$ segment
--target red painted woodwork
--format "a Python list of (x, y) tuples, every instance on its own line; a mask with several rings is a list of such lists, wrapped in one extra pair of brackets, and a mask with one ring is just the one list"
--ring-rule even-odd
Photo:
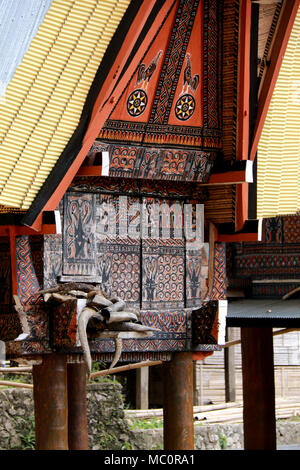
[(171, 6), (171, 0), (167, 0), (156, 17), (146, 37), (132, 60), (123, 76), (120, 79), (120, 74), (142, 29), (155, 2), (146, 0), (143, 4), (138, 14), (133, 22), (128, 34), (125, 39), (115, 62), (109, 73), (95, 104), (91, 121), (85, 136), (82, 147), (76, 158), (43, 208), (32, 225), (33, 230), (40, 230), (42, 219), (42, 212), (46, 210), (55, 210), (63, 196), (83, 162), (98, 134), (111, 112), (129, 80), (148, 48), (158, 28)]

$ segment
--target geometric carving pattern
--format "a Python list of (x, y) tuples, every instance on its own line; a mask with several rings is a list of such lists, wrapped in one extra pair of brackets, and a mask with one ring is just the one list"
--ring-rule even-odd
[(216, 152), (208, 152), (195, 150), (171, 149), (167, 149), (155, 147), (141, 147), (137, 145), (123, 144), (109, 144), (101, 142), (95, 142), (89, 152), (88, 158), (96, 152), (108, 151), (110, 159), (110, 165), (109, 176), (132, 178), (152, 179), (161, 180), (184, 181), (207, 182), (209, 178), (216, 156)]
[(194, 345), (203, 344), (217, 344), (217, 340), (213, 333), (213, 329), (218, 311), (218, 302), (215, 300), (206, 303), (196, 310), (193, 310), (192, 315), (192, 341)]
[[(230, 244), (228, 247), (228, 252), (230, 256), (230, 263), (228, 266), (228, 280), (231, 288), (247, 288), (247, 295), (254, 297), (267, 297), (280, 298), (287, 293), (299, 286), (299, 283), (294, 281), (300, 279), (300, 238), (299, 234), (300, 226), (300, 216), (284, 216), (266, 219), (263, 221), (262, 234), (262, 242), (254, 243), (247, 242)], [(273, 280), (280, 281), (281, 282), (273, 282)], [(257, 283), (252, 281), (261, 281)]]
[(213, 280), (212, 287), (210, 295), (210, 300), (225, 300), (226, 298), (227, 287), (226, 266), (226, 244), (224, 243), (216, 242), (214, 246), (214, 267)]
[(18, 295), (21, 303), (25, 305), (26, 304), (33, 304), (40, 303), (42, 300), (41, 296), (38, 296), (37, 293), (40, 289), (39, 285), (34, 268), (31, 254), (31, 250), (28, 236), (17, 236), (16, 239), (16, 253), (17, 273), (17, 277)]
[(195, 108), (195, 100), (193, 96), (189, 94), (185, 94), (180, 97), (177, 101), (175, 105), (175, 114), (178, 119), (184, 121), (190, 118), (194, 112)]

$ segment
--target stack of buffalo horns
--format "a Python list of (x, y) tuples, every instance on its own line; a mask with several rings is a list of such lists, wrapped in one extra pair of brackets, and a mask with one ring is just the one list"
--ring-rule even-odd
[(83, 351), (84, 359), (87, 367), (88, 377), (91, 374), (92, 362), (88, 339), (103, 338), (113, 338), (115, 345), (115, 354), (109, 369), (114, 368), (122, 353), (122, 338), (138, 338), (150, 336), (155, 332), (161, 331), (158, 329), (142, 325), (136, 313), (127, 310), (125, 302), (117, 296), (110, 297), (100, 289), (96, 288), (91, 285), (80, 283), (66, 283), (38, 292), (44, 295), (45, 302), (57, 302), (61, 303), (73, 299), (86, 299), (85, 305), (80, 312), (77, 320), (79, 341)]

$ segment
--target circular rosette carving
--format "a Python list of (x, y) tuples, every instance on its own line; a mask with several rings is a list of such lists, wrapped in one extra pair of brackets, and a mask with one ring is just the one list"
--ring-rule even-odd
[(142, 114), (144, 111), (147, 105), (148, 99), (147, 95), (145, 91), (141, 89), (137, 89), (132, 92), (129, 96), (127, 102), (127, 111), (131, 116), (136, 117)]
[(175, 114), (178, 119), (183, 121), (187, 120), (191, 117), (194, 112), (195, 108), (195, 100), (193, 96), (189, 94), (183, 94), (177, 101), (175, 105)]

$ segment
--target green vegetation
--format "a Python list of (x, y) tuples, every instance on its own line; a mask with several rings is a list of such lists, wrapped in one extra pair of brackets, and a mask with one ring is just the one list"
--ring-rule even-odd
[(34, 414), (27, 419), (25, 419), (19, 417), (18, 419), (18, 423), (16, 420), (16, 430), (18, 431), (18, 435), (21, 441), (21, 450), (35, 450), (35, 427)]
[(155, 418), (146, 419), (132, 418), (131, 420), (132, 424), (130, 424), (130, 429), (134, 430), (135, 429), (153, 429), (162, 428), (163, 426), (163, 422), (161, 419)]
[(226, 437), (222, 432), (219, 436), (219, 443), (221, 450), (226, 450), (227, 446), (227, 439)]

